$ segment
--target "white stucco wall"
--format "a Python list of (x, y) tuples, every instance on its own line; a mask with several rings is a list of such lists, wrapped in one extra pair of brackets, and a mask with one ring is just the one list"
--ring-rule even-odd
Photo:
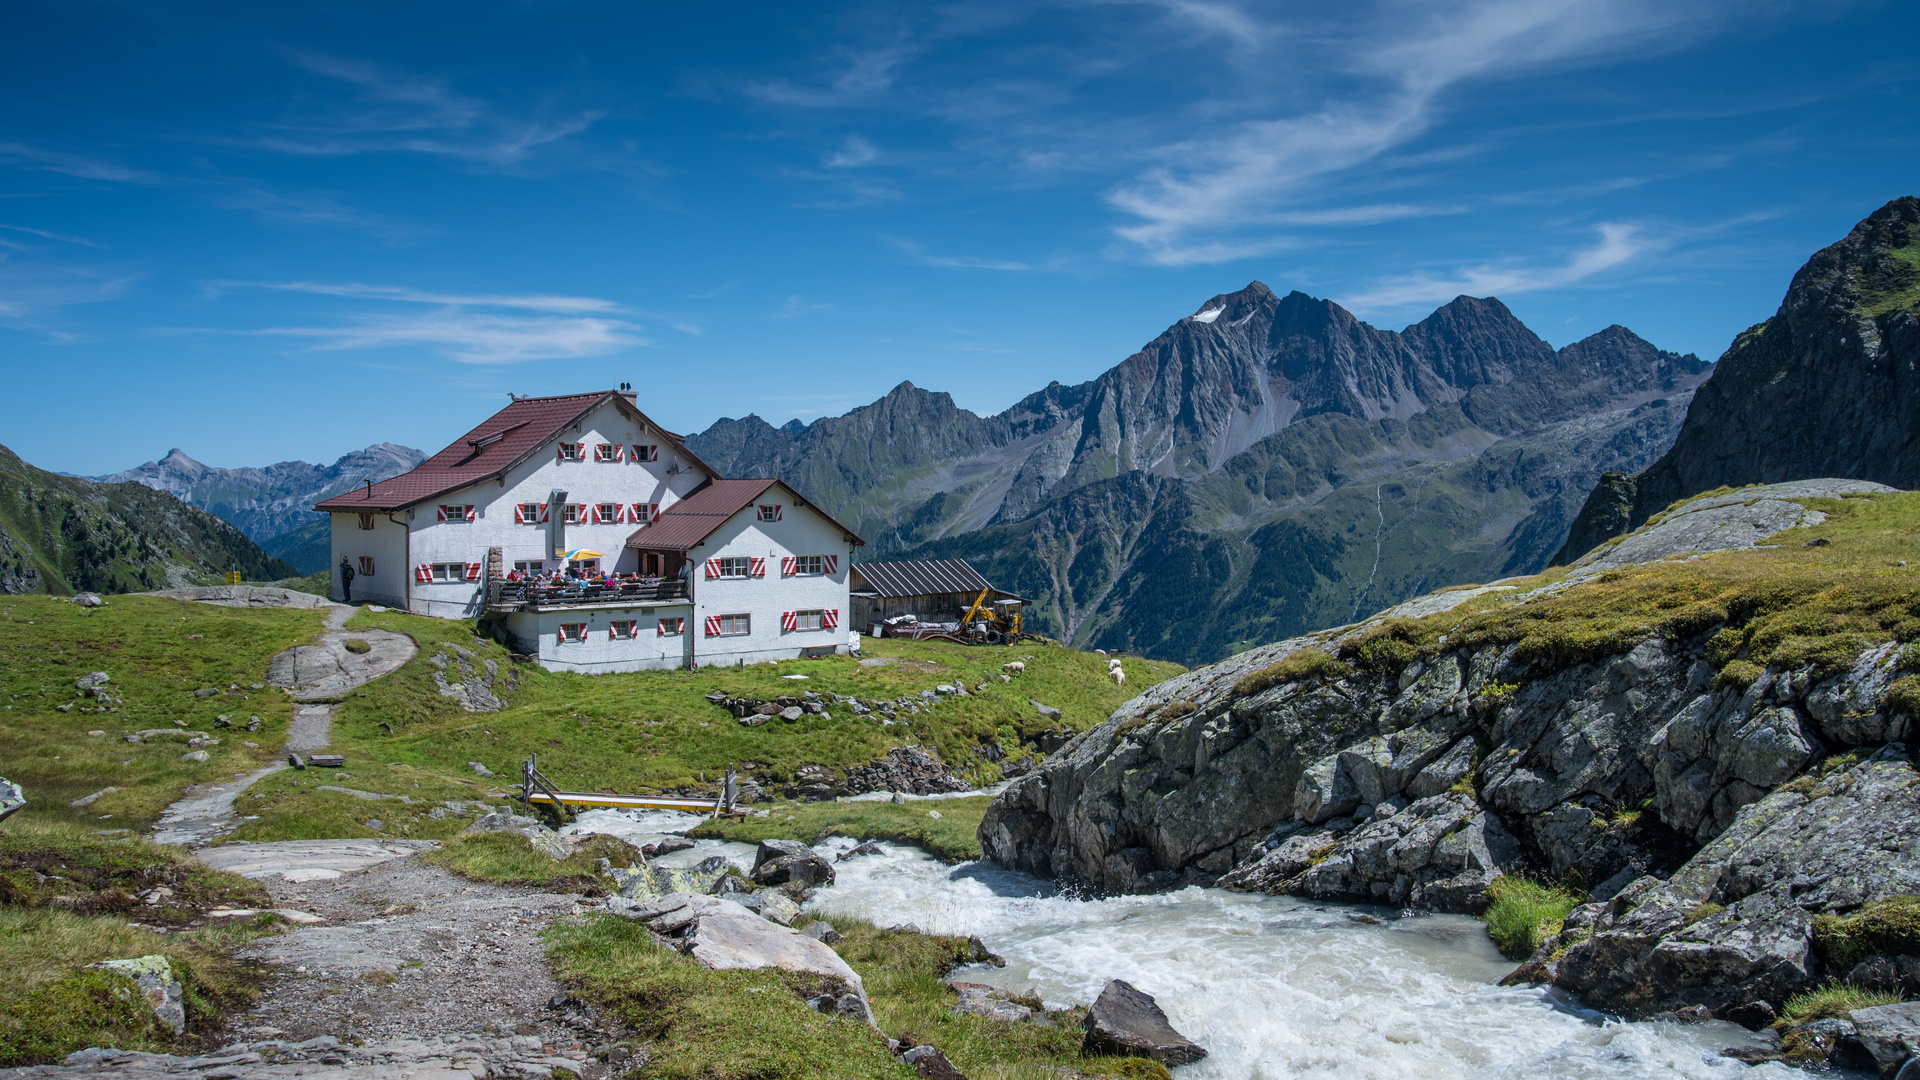
[[(697, 631), (687, 603), (652, 607), (601, 607), (582, 609), (515, 612), (506, 618), (506, 629), (525, 644), (537, 646), (540, 665), (551, 671), (570, 671), (595, 674), (685, 667), (688, 636)], [(639, 621), (639, 637), (612, 639), (610, 632), (612, 622), (631, 619)], [(560, 642), (558, 637), (562, 623), (587, 623), (587, 640)], [(658, 620), (676, 617), (686, 620), (686, 631), (678, 636), (659, 636)]]
[[(695, 660), (701, 666), (719, 666), (798, 657), (806, 649), (845, 651), (849, 610), (848, 577), (852, 548), (839, 529), (814, 512), (793, 503), (791, 495), (776, 486), (762, 500), (784, 504), (781, 521), (759, 522), (754, 505), (742, 510), (689, 555), (689, 581), (694, 610)], [(705, 561), (724, 557), (765, 558), (765, 577), (707, 579)], [(838, 628), (791, 632), (782, 631), (782, 612), (811, 609), (838, 610)], [(831, 575), (783, 577), (781, 558), (790, 555), (832, 555), (838, 560)], [(751, 635), (707, 637), (707, 617), (735, 613), (751, 614)]]
[[(545, 503), (552, 489), (566, 490), (570, 504), (618, 503), (624, 505), (658, 503), (663, 510), (703, 483), (704, 475), (676, 453), (659, 432), (648, 429), (609, 401), (505, 477), (505, 483), (489, 481), (439, 497), (398, 516), (411, 515), (411, 566), (444, 562), (484, 563), (488, 547), (500, 546), (507, 569), (517, 561), (541, 559), (555, 566), (551, 523), (517, 523), (513, 507), (520, 502)], [(639, 527), (635, 521), (566, 526), (565, 546), (605, 552), (602, 568), (623, 572), (635, 570), (637, 553), (624, 548), (625, 539)], [(482, 582), (414, 584), (411, 611), (455, 619), (478, 615)], [(437, 521), (438, 505), (475, 504), (476, 512), (473, 522)], [(628, 451), (622, 462), (595, 462), (594, 447), (600, 443), (621, 444)], [(558, 442), (585, 442), (585, 461), (560, 461), (557, 450)], [(634, 444), (658, 445), (658, 461), (632, 461)]]
[[(352, 584), (352, 597), (355, 602), (367, 602), (404, 609), (408, 602), (408, 584), (411, 573), (407, 551), (408, 531), (403, 514), (373, 514), (373, 530), (360, 530), (358, 513), (330, 513), (331, 523), (330, 597), (337, 602), (343, 599), (338, 569), (342, 556), (346, 557), (357, 573)], [(372, 557), (375, 574), (368, 576), (361, 572), (362, 556)]]

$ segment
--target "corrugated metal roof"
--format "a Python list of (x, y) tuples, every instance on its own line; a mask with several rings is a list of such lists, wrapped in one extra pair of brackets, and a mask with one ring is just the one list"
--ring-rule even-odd
[(386, 511), (406, 508), (501, 474), (551, 442), (566, 427), (609, 399), (616, 399), (667, 440), (674, 451), (709, 476), (718, 475), (687, 450), (678, 438), (660, 428), (615, 390), (592, 393), (518, 399), (409, 472), (317, 503), (313, 509), (324, 511)]
[(657, 520), (643, 526), (628, 537), (625, 547), (643, 549), (687, 550), (703, 541), (735, 515), (755, 503), (771, 488), (778, 486), (799, 506), (811, 509), (850, 537), (855, 544), (864, 545), (863, 540), (781, 481), (772, 479), (717, 479), (663, 510)]
[(857, 563), (852, 568), (854, 576), (882, 597), (904, 597), (954, 593), (978, 594), (981, 590), (991, 588), (990, 583), (963, 559)]

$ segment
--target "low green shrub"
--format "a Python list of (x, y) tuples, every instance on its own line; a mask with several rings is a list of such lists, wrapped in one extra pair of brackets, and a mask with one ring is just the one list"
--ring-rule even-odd
[(1853, 1010), (1898, 1003), (1901, 999), (1898, 994), (1872, 991), (1841, 983), (1831, 983), (1823, 987), (1794, 996), (1785, 1003), (1781, 1015), (1783, 1023), (1796, 1024), (1825, 1019), (1843, 1019)]
[(364, 639), (355, 638), (346, 640), (344, 647), (348, 652), (361, 655), (371, 652), (371, 644)]
[(1086, 1059), (1078, 1064), (1075, 1069), (1079, 1077), (1121, 1080), (1171, 1080), (1171, 1074), (1165, 1065), (1151, 1059), (1131, 1057), (1098, 1057)]
[(1294, 651), (1276, 662), (1241, 677), (1233, 686), (1235, 697), (1249, 697), (1283, 684), (1307, 681), (1328, 682), (1340, 679), (1351, 673), (1351, 668), (1321, 649), (1309, 647)]
[(1494, 879), (1489, 888), (1492, 903), (1483, 917), (1489, 935), (1504, 956), (1516, 960), (1525, 959), (1549, 938), (1559, 933), (1566, 917), (1580, 902), (1580, 897), (1571, 891), (1558, 886), (1542, 884), (1523, 877), (1504, 875)]
[(1714, 916), (1725, 910), (1725, 905), (1709, 901), (1697, 905), (1690, 909), (1686, 915), (1684, 925), (1689, 926)]
[(1895, 955), (1920, 953), (1920, 896), (1905, 895), (1888, 898), (1865, 905), (1849, 916), (1821, 915), (1814, 918), (1814, 940), (1817, 951), (1832, 971), (1841, 975), (1865, 958), (1880, 954)]

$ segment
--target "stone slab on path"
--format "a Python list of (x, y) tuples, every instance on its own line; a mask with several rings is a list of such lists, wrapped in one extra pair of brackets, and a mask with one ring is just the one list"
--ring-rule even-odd
[(328, 598), (314, 594), (279, 587), (238, 585), (220, 585), (162, 590), (144, 594), (160, 597), (236, 607), (319, 609), (338, 606)]
[(276, 878), (295, 883), (337, 879), (344, 875), (395, 859), (401, 859), (438, 846), (435, 841), (415, 840), (332, 839), (230, 844), (200, 849), (195, 857), (206, 865), (254, 879)]
[[(368, 629), (348, 632), (337, 630), (322, 634), (318, 644), (297, 646), (275, 656), (268, 667), (267, 684), (287, 689), (295, 702), (336, 702), (364, 684), (398, 669), (419, 654), (417, 645), (405, 635), (388, 631)], [(361, 654), (347, 649), (347, 642), (356, 640), (366, 643), (368, 651)]]
[(198, 786), (185, 797), (168, 806), (153, 829), (152, 838), (156, 843), (195, 847), (208, 844), (236, 828), (234, 801), (239, 795), (261, 779), (287, 766), (281, 761), (252, 772), (220, 783)]

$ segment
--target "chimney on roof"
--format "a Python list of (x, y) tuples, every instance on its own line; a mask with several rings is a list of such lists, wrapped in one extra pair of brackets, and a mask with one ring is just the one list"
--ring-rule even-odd
[(632, 384), (627, 382), (621, 382), (616, 392), (627, 400), (631, 404), (637, 405), (637, 392), (632, 388)]

